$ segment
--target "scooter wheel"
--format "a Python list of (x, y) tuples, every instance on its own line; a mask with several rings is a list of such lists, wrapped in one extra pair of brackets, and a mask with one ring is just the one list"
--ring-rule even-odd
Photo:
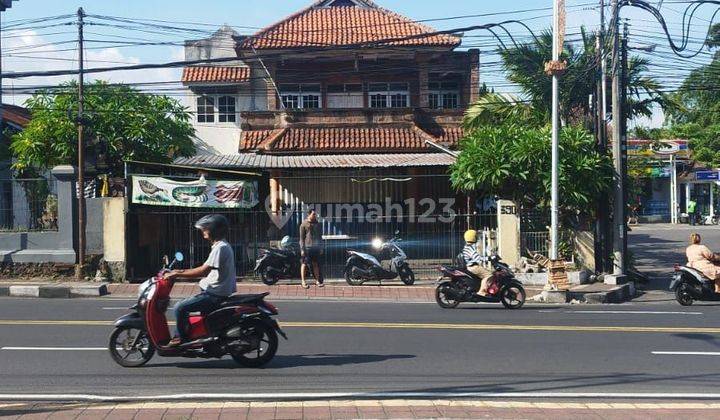
[(406, 265), (407, 266), (404, 266), (400, 269), (399, 274), (400, 278), (405, 285), (410, 286), (414, 284), (415, 280), (415, 278), (414, 273), (410, 267)]
[(501, 301), (505, 308), (510, 309), (519, 309), (524, 305), (526, 297), (526, 293), (524, 289), (516, 285), (511, 285), (503, 288), (500, 292), (500, 297)]
[(121, 366), (126, 367), (140, 367), (147, 363), (153, 356), (155, 352), (155, 348), (146, 331), (126, 326), (122, 326), (114, 329), (110, 336), (108, 348), (112, 359)]
[(448, 309), (453, 309), (457, 307), (461, 301), (453, 299), (448, 296), (448, 290), (453, 286), (448, 282), (444, 282), (439, 285), (436, 289), (435, 294), (436, 301), (441, 308)]
[(353, 286), (359, 286), (363, 285), (364, 281), (363, 279), (353, 277), (352, 272), (352, 268), (345, 270), (344, 276), (346, 281), (348, 285)]
[(276, 284), (279, 280), (279, 277), (275, 277), (271, 276), (268, 272), (268, 268), (264, 269), (259, 272), (261, 280), (265, 285), (272, 285)]
[(676, 299), (679, 304), (683, 306), (690, 306), (693, 304), (694, 300), (692, 296), (685, 287), (681, 286), (676, 289), (675, 293)]
[(230, 350), (230, 354), (235, 362), (245, 367), (256, 368), (261, 367), (270, 362), (274, 357), (278, 349), (278, 337), (275, 330), (262, 323), (258, 322), (244, 328), (248, 338), (256, 340), (258, 345), (257, 349), (246, 352), (242, 352)]

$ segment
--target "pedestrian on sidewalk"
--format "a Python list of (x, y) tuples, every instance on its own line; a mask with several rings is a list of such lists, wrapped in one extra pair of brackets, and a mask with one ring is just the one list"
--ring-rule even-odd
[(690, 225), (695, 226), (697, 223), (697, 202), (690, 198), (688, 202), (688, 206), (687, 206)]
[(324, 246), (322, 236), (322, 227), (317, 219), (317, 214), (315, 210), (311, 209), (306, 220), (301, 224), (300, 229), (299, 239), (301, 251), (301, 280), (303, 288), (308, 289), (309, 287), (306, 281), (306, 268), (309, 267), (313, 270), (313, 274), (316, 280), (316, 284), (319, 288), (324, 286), (324, 280), (322, 272), (322, 258), (324, 255)]

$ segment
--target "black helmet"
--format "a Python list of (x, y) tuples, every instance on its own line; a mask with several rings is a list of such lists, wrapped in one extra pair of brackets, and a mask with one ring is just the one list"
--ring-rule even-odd
[(225, 238), (229, 229), (229, 223), (226, 217), (222, 215), (217, 215), (207, 215), (198, 220), (195, 224), (195, 228), (208, 231), (211, 239), (216, 240)]

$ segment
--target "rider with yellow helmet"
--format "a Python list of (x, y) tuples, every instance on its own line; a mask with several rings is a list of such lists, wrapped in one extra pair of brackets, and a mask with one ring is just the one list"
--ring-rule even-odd
[(493, 273), (483, 265), (484, 259), (477, 251), (477, 230), (469, 230), (465, 232), (464, 237), (466, 244), (462, 252), (468, 272), (469, 271), (482, 280), (478, 294), (485, 297), (487, 294), (488, 283)]

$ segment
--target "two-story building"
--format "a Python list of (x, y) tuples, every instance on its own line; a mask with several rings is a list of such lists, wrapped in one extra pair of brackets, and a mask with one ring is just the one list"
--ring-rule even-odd
[[(458, 196), (449, 185), (448, 168), (455, 159), (432, 144), (455, 148), (462, 135), (461, 123), (464, 111), (479, 96), (479, 50), (460, 50), (461, 38), (445, 34), (386, 9), (369, 0), (321, 0), (250, 36), (241, 36), (225, 26), (209, 39), (186, 42), (186, 60), (210, 60), (207, 64), (185, 67), (182, 80), (188, 90), (187, 103), (194, 113), (199, 153), (196, 157), (178, 160), (179, 164), (212, 167), (259, 170), (266, 174), (269, 208), (274, 212), (300, 209), (302, 205), (371, 204), (401, 203), (406, 208), (434, 214), (447, 210), (437, 202), (441, 199), (454, 200), (454, 210), (465, 214), (468, 201)], [(328, 213), (326, 232), (344, 235), (360, 233), (354, 228)], [(422, 199), (433, 200), (433, 204), (420, 204)]]

